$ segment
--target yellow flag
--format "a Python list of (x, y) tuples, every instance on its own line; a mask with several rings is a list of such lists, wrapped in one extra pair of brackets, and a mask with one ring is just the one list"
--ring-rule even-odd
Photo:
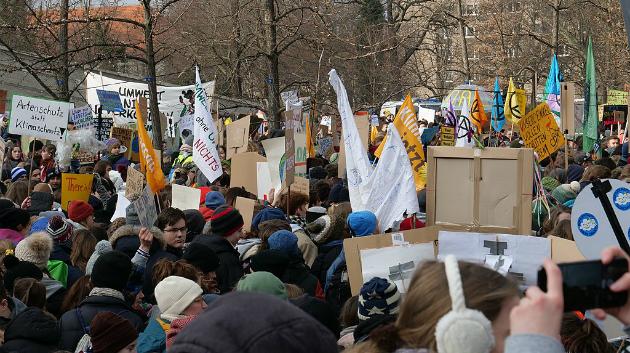
[[(417, 124), (417, 119), (411, 97), (408, 95), (398, 111), (393, 123), (397, 130), (407, 150), (408, 155), (414, 175), (416, 190), (421, 190), (425, 187), (426, 181), (426, 173), (424, 173), (422, 168), (425, 163), (425, 157), (422, 145), (420, 141), (420, 133)], [(385, 138), (374, 154), (379, 158), (386, 143)]]
[(156, 193), (161, 190), (166, 186), (166, 182), (165, 177), (159, 165), (159, 162), (151, 140), (145, 128), (144, 120), (142, 115), (144, 110), (141, 111), (139, 101), (136, 101), (136, 112), (138, 123), (138, 137), (140, 156), (141, 167), (146, 171), (146, 181), (153, 193)]
[(472, 123), (477, 127), (477, 131), (481, 134), (483, 131), (483, 126), (488, 120), (485, 112), (484, 107), (479, 95), (478, 90), (475, 90), (475, 97), (472, 103), (472, 107), (471, 114)]
[(378, 135), (378, 128), (376, 126), (372, 126), (371, 128), (370, 135), (370, 143), (373, 143)]
[(504, 109), (504, 114), (507, 120), (511, 121), (513, 123), (517, 123), (519, 119), (525, 115), (526, 103), (527, 98), (524, 89), (517, 89), (513, 82), (512, 78), (510, 78)]
[(311, 134), (310, 119), (307, 119), (306, 124), (305, 134), (306, 136), (306, 146), (307, 154), (308, 158), (314, 158), (316, 154), (315, 155), (315, 150)]

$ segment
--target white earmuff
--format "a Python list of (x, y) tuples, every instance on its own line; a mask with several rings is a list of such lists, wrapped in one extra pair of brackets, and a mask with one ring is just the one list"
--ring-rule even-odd
[(451, 311), (441, 318), (438, 322), (435, 333), (438, 353), (490, 353), (495, 344), (491, 322), (480, 311), (466, 308), (465, 300), (459, 268), (457, 260), (454, 255), (448, 255), (444, 261), (447, 278), (452, 305)]

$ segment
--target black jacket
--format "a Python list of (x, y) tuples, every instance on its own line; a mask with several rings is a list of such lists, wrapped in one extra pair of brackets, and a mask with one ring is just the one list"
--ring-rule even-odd
[(68, 267), (67, 284), (66, 288), (68, 289), (71, 288), (74, 283), (85, 274), (77, 267), (73, 266), (70, 258), (72, 242), (67, 243), (55, 244), (51, 253), (50, 260), (54, 260), (63, 261)]
[(326, 274), (328, 270), (334, 261), (339, 255), (343, 248), (343, 240), (334, 240), (321, 245), (318, 248), (318, 255), (315, 260), (311, 268), (311, 273), (316, 276), (320, 283), (324, 284), (326, 281)]
[(313, 297), (307, 294), (301, 296), (290, 300), (290, 302), (298, 307), (310, 315), (323, 325), (329, 329), (334, 336), (338, 338), (341, 330), (339, 320), (332, 306), (324, 301)]
[(61, 341), (59, 345), (60, 350), (74, 351), (78, 342), (85, 333), (83, 325), (79, 317), (80, 314), (84, 324), (88, 326), (96, 314), (100, 312), (112, 312), (130, 321), (139, 332), (143, 331), (144, 323), (140, 315), (135, 312), (126, 302), (114, 297), (106, 296), (89, 296), (83, 300), (77, 309), (70, 310), (64, 314), (59, 321), (59, 325), (61, 332)]
[(59, 340), (59, 331), (56, 319), (50, 315), (37, 308), (31, 307), (25, 310), (12, 320), (7, 327), (5, 331), (4, 338), (5, 342), (2, 348), (9, 352), (24, 353), (45, 353), (57, 351), (57, 347)]
[(230, 292), (243, 275), (243, 271), (238, 252), (231, 243), (221, 236), (215, 235), (200, 235), (195, 238), (193, 242), (197, 242), (207, 246), (213, 250), (219, 258), (220, 264), (216, 272), (219, 290), (224, 294)]
[(287, 267), (283, 275), (280, 279), (285, 283), (293, 284), (298, 286), (304, 290), (308, 294), (312, 296), (317, 296), (318, 279), (309, 270), (301, 256), (292, 256), (290, 259)]
[(154, 290), (157, 283), (153, 283), (153, 270), (156, 263), (161, 260), (164, 259), (175, 261), (179, 260), (182, 256), (182, 252), (181, 249), (177, 249), (167, 246), (166, 250), (160, 249), (151, 254), (146, 264), (146, 267), (144, 272), (143, 289), (143, 293), (150, 302), (155, 303), (153, 296)]

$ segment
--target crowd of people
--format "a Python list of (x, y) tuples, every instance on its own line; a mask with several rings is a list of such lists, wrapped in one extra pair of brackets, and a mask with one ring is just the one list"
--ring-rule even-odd
[[(418, 266), (405, 294), (390, 279), (375, 277), (363, 284), (359, 294), (352, 296), (343, 244), (346, 238), (377, 236), (382, 233), (424, 227), (423, 214), (409, 216), (391, 229), (381, 229), (373, 212), (352, 209), (345, 179), (339, 178), (336, 153), (326, 159), (319, 156), (308, 161), (309, 194), (271, 194), (271, 199), (262, 201), (243, 187), (230, 188), (230, 165), (220, 147), (224, 176), (208, 184), (192, 161), (192, 147), (184, 142), (162, 167), (171, 183), (200, 188), (199, 208), (183, 210), (171, 207), (172, 189), (169, 184), (157, 194), (158, 217), (152, 227), (143, 227), (134, 203), (126, 207), (125, 216), (112, 219), (130, 167), (140, 169), (128, 159), (127, 148), (115, 139), (108, 139), (99, 159), (92, 164), (62, 168), (56, 163), (56, 146), (35, 141), (22, 150), (19, 140), (7, 139), (0, 188), (0, 251), (2, 258), (2, 284), (0, 288), (0, 352), (190, 353), (203, 352), (372, 352), (509, 353), (612, 352), (620, 348), (610, 343), (596, 323), (580, 312), (563, 313), (562, 277), (557, 266), (549, 260), (544, 265), (548, 279), (547, 293), (534, 286), (522, 293), (514, 280), (483, 266), (447, 258), (444, 262), (428, 261)], [(581, 189), (597, 178), (617, 178), (630, 182), (627, 144), (612, 136), (603, 142), (602, 157), (581, 153), (579, 139), (540, 163), (540, 189), (532, 206), (534, 236), (554, 235), (572, 240), (570, 218), (572, 203)], [(73, 200), (62, 208), (61, 173), (71, 171), (94, 175), (92, 193), (87, 201)], [(630, 301), (621, 308), (589, 311), (588, 317), (602, 319), (609, 313), (630, 327)], [(244, 230), (245, 220), (235, 205), (238, 197), (252, 198), (257, 202), (249, 230)], [(523, 147), (517, 134), (493, 135), (486, 143), (510, 147)], [(629, 258), (620, 248), (605, 249), (601, 260), (607, 264), (616, 256)], [(630, 273), (610, 287), (615, 291), (630, 290)], [(421, 213), (426, 211), (426, 192), (417, 192)], [(250, 150), (263, 153), (258, 143), (251, 142)], [(439, 133), (426, 145), (439, 144)]]

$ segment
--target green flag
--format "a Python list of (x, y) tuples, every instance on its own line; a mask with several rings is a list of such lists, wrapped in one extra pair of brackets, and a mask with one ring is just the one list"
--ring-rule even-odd
[(586, 61), (586, 72), (584, 90), (584, 113), (583, 136), (583, 151), (588, 153), (592, 151), (594, 145), (598, 139), (598, 115), (596, 89), (596, 76), (594, 59), (592, 47), (592, 39), (589, 37)]

